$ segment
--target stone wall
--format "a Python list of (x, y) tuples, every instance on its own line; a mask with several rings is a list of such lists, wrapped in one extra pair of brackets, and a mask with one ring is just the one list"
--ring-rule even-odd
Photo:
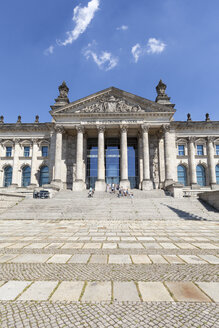
[(204, 201), (211, 205), (212, 206), (219, 211), (219, 190), (217, 191), (213, 191), (202, 193), (199, 194), (199, 198)]

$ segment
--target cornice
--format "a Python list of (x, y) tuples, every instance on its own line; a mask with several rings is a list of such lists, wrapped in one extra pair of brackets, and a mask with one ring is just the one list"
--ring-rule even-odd
[(19, 123), (21, 124), (13, 123), (6, 123), (0, 125), (0, 131), (7, 131), (7, 130), (11, 132), (14, 131), (52, 131), (54, 127), (54, 123)]

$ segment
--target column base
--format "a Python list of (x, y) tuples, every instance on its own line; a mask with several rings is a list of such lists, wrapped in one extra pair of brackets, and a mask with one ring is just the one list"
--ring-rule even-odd
[(172, 179), (166, 179), (164, 183), (165, 188), (166, 187), (174, 183), (174, 180)]
[(28, 186), (27, 187), (28, 190), (32, 190), (38, 187), (37, 184), (31, 184)]
[(8, 188), (13, 189), (17, 189), (18, 188), (18, 184), (13, 183), (13, 185), (12, 183), (9, 187), (8, 185)]
[(196, 183), (191, 183), (191, 188), (192, 190), (196, 189), (200, 189), (200, 185), (199, 185)]
[[(51, 185), (55, 186), (53, 187), (59, 187), (57, 188), (62, 189), (62, 181), (59, 179), (55, 179), (51, 181)], [(44, 186), (45, 185), (41, 186), (44, 187)]]
[(143, 180), (142, 183), (141, 189), (144, 191), (148, 191), (154, 189), (153, 186), (153, 184), (151, 180)]
[(212, 184), (210, 185), (212, 190), (218, 190), (219, 188), (219, 184), (214, 183), (210, 183)]
[(77, 181), (73, 182), (73, 191), (82, 191), (86, 190), (86, 185), (84, 181), (82, 180), (75, 180)]
[(120, 183), (120, 187), (123, 187), (125, 189), (130, 189), (130, 181), (128, 180), (121, 180)]
[(103, 180), (97, 180), (95, 184), (95, 191), (106, 191), (106, 182)]

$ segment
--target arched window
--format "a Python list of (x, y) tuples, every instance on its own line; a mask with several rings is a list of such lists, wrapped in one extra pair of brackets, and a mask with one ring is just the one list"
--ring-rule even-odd
[(49, 170), (48, 166), (42, 166), (40, 170), (40, 172), (39, 185), (41, 186), (45, 184), (49, 184)]
[(4, 173), (4, 187), (7, 187), (11, 185), (12, 183), (12, 173), (13, 171), (11, 166), (7, 166), (6, 168), (5, 166)]
[(187, 170), (185, 166), (183, 165), (178, 165), (177, 169), (178, 181), (180, 183), (185, 186), (187, 185)]
[(196, 170), (197, 177), (197, 181), (198, 185), (202, 186), (206, 186), (206, 179), (205, 168), (201, 165), (197, 165)]
[(31, 168), (29, 166), (25, 166), (24, 168), (23, 166), (22, 173), (22, 186), (25, 187), (26, 187), (30, 185), (31, 173)]
[(219, 184), (219, 164), (217, 165), (216, 166), (216, 183)]

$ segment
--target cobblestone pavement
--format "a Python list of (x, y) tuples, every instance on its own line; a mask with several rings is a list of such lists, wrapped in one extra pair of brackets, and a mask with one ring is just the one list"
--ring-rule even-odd
[(171, 198), (154, 199), (150, 200), (142, 198), (141, 194), (133, 200), (119, 200), (110, 196), (100, 202), (100, 198), (85, 201), (80, 195), (70, 201), (70, 194), (60, 193), (52, 200), (35, 202), (31, 200), (26, 200), (2, 214), (0, 220), (0, 328), (41, 327), (137, 327), (218, 327), (219, 317), (218, 311), (219, 293), (219, 214), (195, 200), (175, 200)]

